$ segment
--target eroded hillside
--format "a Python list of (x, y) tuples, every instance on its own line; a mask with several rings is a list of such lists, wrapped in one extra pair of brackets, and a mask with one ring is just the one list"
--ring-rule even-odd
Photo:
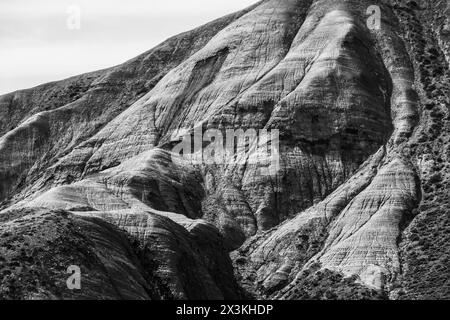
[[(0, 271), (2, 275), (0, 298), (220, 299), (257, 298), (286, 299), (383, 299), (450, 298), (449, 246), (450, 131), (450, 4), (445, 1), (311, 0), (265, 0), (247, 9), (171, 39), (123, 65), (0, 97)], [(174, 134), (181, 131), (191, 133), (210, 130), (279, 130), (279, 170), (265, 174), (265, 164), (220, 163), (193, 163), (173, 154)], [(86, 275), (81, 292), (71, 292), (65, 287), (66, 267), (78, 264)], [(367, 8), (376, 4), (381, 10), (379, 29), (368, 25)]]

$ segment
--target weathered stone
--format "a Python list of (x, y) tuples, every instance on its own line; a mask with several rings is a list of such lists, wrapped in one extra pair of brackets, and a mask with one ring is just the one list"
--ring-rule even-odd
[[(130, 276), (119, 281), (116, 293), (107, 284), (102, 294), (94, 280), (83, 298), (138, 298), (213, 299), (250, 297), (283, 299), (316, 298), (323, 299), (448, 297), (448, 209), (450, 146), (449, 122), (450, 88), (448, 16), (449, 5), (446, 1), (290, 0), (265, 0), (243, 11), (170, 39), (143, 55), (120, 66), (0, 97), (0, 202), (0, 229), (11, 228), (18, 234), (29, 232), (31, 238), (42, 239), (36, 228), (48, 213), (65, 226), (53, 235), (78, 238), (66, 221), (86, 229), (79, 247), (71, 251), (56, 247), (54, 254), (67, 262), (85, 248), (100, 260), (88, 267), (102, 276), (124, 273)], [(279, 130), (279, 168), (272, 172), (263, 164), (227, 162), (223, 164), (193, 163), (172, 152), (180, 132), (193, 133), (210, 129)], [(18, 297), (71, 297), (53, 286), (39, 293), (37, 285), (16, 293)], [(367, 27), (367, 8), (375, 4), (381, 7), (381, 27), (374, 30)], [(22, 226), (14, 217), (18, 212), (28, 220)], [(423, 285), (422, 276), (434, 283)], [(106, 271), (98, 271), (102, 264), (108, 266)]]

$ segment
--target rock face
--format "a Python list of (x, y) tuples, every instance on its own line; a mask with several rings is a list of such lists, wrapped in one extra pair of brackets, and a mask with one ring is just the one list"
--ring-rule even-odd
[[(268, 298), (275, 299), (450, 298), (449, 248), (450, 80), (449, 4), (444, 1), (264, 0), (245, 10), (170, 39), (141, 56), (116, 67), (0, 97), (0, 271), (3, 277), (0, 298), (213, 299)], [(265, 164), (230, 161), (222, 163), (195, 162), (173, 153), (183, 131), (190, 137), (214, 129), (224, 135), (231, 130), (279, 130), (278, 165), (275, 171), (266, 170)], [(82, 269), (82, 290), (72, 292), (66, 288), (66, 268), (76, 264)], [(375, 5), (380, 9), (380, 28), (368, 25), (368, 8)], [(213, 145), (213, 139), (202, 141), (204, 148)]]

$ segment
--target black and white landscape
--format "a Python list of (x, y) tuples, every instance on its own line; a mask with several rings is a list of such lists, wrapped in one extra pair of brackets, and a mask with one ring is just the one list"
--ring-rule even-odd
[(297, 300), (374, 299), (450, 299), (450, 1), (444, 0), (262, 0), (248, 8), (173, 37), (142, 54), (118, 66), (0, 96), (0, 299), (189, 299)]

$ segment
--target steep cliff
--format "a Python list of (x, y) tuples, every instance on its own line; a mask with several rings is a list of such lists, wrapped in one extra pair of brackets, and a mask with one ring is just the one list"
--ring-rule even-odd
[[(449, 246), (450, 134), (449, 116), (450, 98), (450, 4), (445, 1), (293, 0), (264, 0), (245, 10), (173, 38), (133, 60), (116, 67), (0, 97), (0, 227), (2, 237), (0, 267), (5, 276), (0, 289), (0, 298), (50, 298), (224, 299), (230, 298), (321, 299), (450, 298)], [(278, 166), (275, 171), (267, 170), (267, 164), (231, 161), (220, 163), (194, 162), (173, 152), (182, 132), (193, 138), (196, 131), (205, 134), (211, 129), (224, 134), (231, 130), (279, 130)], [(87, 275), (81, 292), (69, 292), (65, 286), (66, 269), (70, 265), (79, 265)], [(373, 5), (380, 7), (380, 26), (375, 28), (368, 23)]]

